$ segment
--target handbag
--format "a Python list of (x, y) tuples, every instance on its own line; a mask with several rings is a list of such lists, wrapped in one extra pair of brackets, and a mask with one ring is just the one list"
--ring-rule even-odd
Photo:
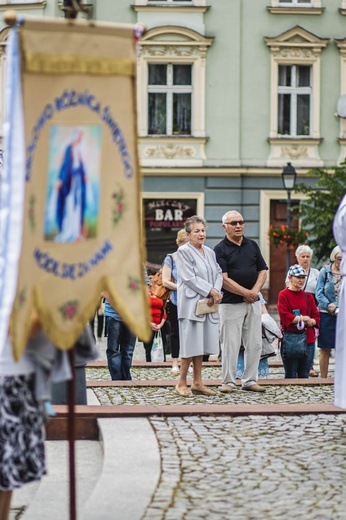
[[(170, 296), (171, 290), (167, 288), (163, 285), (162, 278), (162, 270), (163, 268), (161, 267), (158, 272), (154, 275), (151, 281), (151, 293), (164, 301), (168, 300)], [(171, 271), (173, 271), (173, 260), (172, 255), (167, 255), (171, 257), (171, 262), (172, 264)], [(173, 276), (171, 276), (171, 281), (174, 282)]]
[(155, 332), (152, 345), (151, 354), (151, 358), (152, 362), (162, 362), (164, 361), (164, 357), (163, 342), (162, 337), (161, 330), (159, 330)]
[(307, 346), (307, 338), (306, 331), (300, 333), (284, 332), (282, 342), (282, 350), (284, 355), (289, 359), (302, 359), (308, 355)]
[(218, 312), (219, 308), (219, 303), (215, 303), (211, 306), (208, 305), (209, 298), (203, 298), (197, 302), (196, 308), (195, 312), (196, 316), (201, 316), (205, 314)]

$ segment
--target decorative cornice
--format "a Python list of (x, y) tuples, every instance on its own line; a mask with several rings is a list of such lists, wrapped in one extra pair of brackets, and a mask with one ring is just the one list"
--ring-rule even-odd
[(292, 15), (292, 14), (299, 15), (322, 15), (325, 9), (324, 7), (315, 8), (313, 7), (274, 7), (268, 6), (267, 9), (271, 14), (275, 14)]
[(275, 46), (271, 47), (271, 52), (274, 57), (284, 58), (301, 59), (309, 59), (319, 57), (322, 49), (319, 47), (312, 47), (314, 48), (308, 47), (308, 48), (304, 46), (300, 47), (289, 47), (283, 46), (279, 47), (279, 46), (275, 47)]
[(175, 42), (179, 45), (174, 45), (170, 43), (167, 45), (159, 45), (155, 44), (143, 46), (141, 54), (143, 56), (158, 57), (184, 57), (201, 56), (203, 50), (204, 52), (204, 47), (192, 45), (187, 41), (185, 45), (181, 42)]
[(339, 49), (341, 55), (344, 57), (346, 56), (346, 38), (340, 39), (336, 39), (335, 37), (334, 41), (336, 45)]
[[(192, 45), (201, 45), (208, 46), (212, 45), (214, 38), (212, 37), (206, 37), (194, 30), (184, 27), (168, 25), (170, 26), (160, 26), (150, 29), (146, 32), (144, 34), (140, 41), (141, 46), (148, 45), (183, 45), (187, 44)], [(171, 34), (180, 37), (184, 37), (186, 41), (169, 40), (165, 39), (161, 40), (160, 36), (166, 37)]]
[(271, 48), (288, 47), (307, 48), (320, 49), (324, 48), (329, 42), (330, 38), (321, 38), (298, 25), (297, 25), (286, 31), (274, 37), (264, 37), (265, 42), (267, 46)]
[[(142, 167), (141, 172), (144, 177), (224, 177), (277, 177), (282, 175), (282, 167), (262, 167), (258, 168), (246, 167), (239, 167), (235, 168), (231, 167), (225, 167), (221, 168), (217, 167), (178, 167), (174, 168), (170, 167)], [(297, 174), (300, 175), (305, 174), (312, 168), (296, 168)]]
[(151, 137), (142, 137), (138, 139), (142, 150), (141, 155), (142, 159), (156, 159), (161, 158), (169, 160), (178, 159), (191, 159), (197, 157), (200, 145), (204, 146), (208, 139), (209, 138), (197, 138), (190, 136), (183, 137), (181, 136), (177, 137), (173, 136), (162, 136), (158, 137), (155, 136)]
[(46, 1), (41, 1), (30, 3), (2, 4), (0, 6), (0, 11), (4, 11), (9, 9), (17, 11), (18, 10), (30, 10), (45, 9), (46, 5), (47, 5), (47, 1), (45, 0)]

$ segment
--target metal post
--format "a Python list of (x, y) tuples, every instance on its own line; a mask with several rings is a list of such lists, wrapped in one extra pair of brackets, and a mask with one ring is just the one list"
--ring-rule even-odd
[[(289, 229), (291, 225), (291, 193), (288, 189), (287, 191), (287, 228)], [(290, 249), (288, 245), (287, 244), (286, 251), (286, 273), (287, 273), (290, 266)]]

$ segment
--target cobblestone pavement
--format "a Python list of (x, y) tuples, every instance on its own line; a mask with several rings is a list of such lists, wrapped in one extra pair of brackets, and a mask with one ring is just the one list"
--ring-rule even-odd
[(305, 416), (278, 416), (272, 417), (254, 416), (240, 417), (212, 416), (172, 418), (151, 418), (150, 422), (156, 434), (161, 454), (161, 477), (150, 504), (142, 520), (195, 520), (199, 519), (242, 520), (288, 520), (300, 518), (306, 520), (345, 520), (346, 502), (346, 461), (345, 457), (346, 441), (346, 415), (309, 415)]
[[(317, 414), (297, 416), (212, 416), (152, 417), (148, 418), (157, 438), (161, 461), (161, 472), (159, 481), (142, 520), (291, 520), (299, 518), (306, 520), (346, 520), (346, 415), (331, 415)], [(173, 387), (99, 387), (93, 389), (101, 405), (129, 405), (258, 404), (333, 404), (333, 385), (268, 385), (265, 394), (245, 392), (239, 388), (231, 394), (218, 393), (214, 397), (195, 396), (189, 400), (176, 395)], [(178, 379), (171, 374), (169, 367), (159, 368), (134, 367), (131, 372), (134, 380), (157, 380)], [(106, 381), (110, 378), (107, 368), (87, 368), (87, 379), (91, 381)], [(203, 379), (221, 379), (221, 367), (203, 367)], [(284, 378), (283, 367), (271, 367), (269, 379)], [(334, 375), (334, 365), (332, 360), (329, 376)]]
[[(158, 367), (148, 368), (132, 367), (131, 372), (133, 380), (159, 380), (174, 379), (178, 380), (178, 375), (172, 375), (170, 367)], [(110, 377), (109, 370), (106, 368), (86, 368), (86, 378), (90, 381), (109, 381)], [(221, 366), (204, 366), (202, 370), (202, 375), (203, 379), (217, 379), (221, 380)], [(284, 368), (282, 367), (270, 367), (270, 373), (268, 379), (280, 379), (284, 378)], [(333, 378), (334, 372), (333, 367), (331, 367), (328, 376)], [(188, 374), (188, 379), (192, 379), (192, 374)]]
[(290, 386), (282, 386), (267, 386), (267, 391), (263, 393), (245, 392), (239, 388), (231, 394), (225, 394), (218, 392), (214, 397), (209, 397), (198, 395), (188, 399), (180, 396), (176, 393), (173, 386), (167, 387), (119, 387), (93, 388), (94, 391), (101, 405), (184, 405), (207, 404), (219, 405), (229, 404), (233, 405), (254, 404), (332, 404), (333, 402), (333, 385), (309, 386), (298, 385)]

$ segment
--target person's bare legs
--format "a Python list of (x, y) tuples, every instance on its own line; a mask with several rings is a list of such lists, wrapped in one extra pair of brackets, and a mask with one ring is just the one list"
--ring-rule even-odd
[(321, 348), (320, 351), (319, 361), (321, 376), (321, 378), (327, 378), (328, 372), (330, 353), (330, 349)]
[(179, 380), (176, 386), (180, 389), (179, 390), (183, 392), (187, 392), (189, 390), (187, 386), (187, 377), (188, 369), (190, 365), (191, 361), (192, 358), (181, 358), (180, 375)]
[(204, 387), (202, 380), (202, 368), (203, 356), (196, 356), (192, 358), (193, 368), (193, 385), (194, 387), (203, 389)]
[(208, 396), (212, 396), (216, 394), (216, 392), (207, 387), (203, 384), (202, 377), (202, 370), (203, 356), (196, 356), (192, 358), (193, 364), (193, 383), (191, 386), (192, 393), (196, 394), (200, 394)]
[(12, 495), (12, 490), (7, 491), (1, 490), (0, 491), (0, 519), (3, 520), (8, 520), (9, 518), (10, 507)]

